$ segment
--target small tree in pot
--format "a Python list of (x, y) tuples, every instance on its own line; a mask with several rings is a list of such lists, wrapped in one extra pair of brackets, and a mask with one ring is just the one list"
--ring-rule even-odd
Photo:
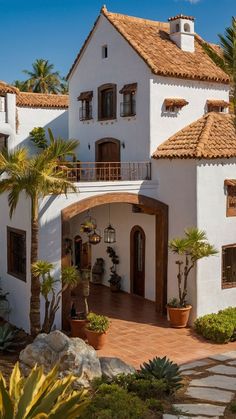
[(178, 255), (179, 257), (176, 261), (178, 269), (177, 277), (178, 285), (178, 299), (174, 298), (168, 303), (167, 307), (170, 320), (171, 326), (180, 328), (186, 326), (188, 322), (190, 311), (192, 307), (187, 302), (188, 283), (189, 275), (198, 260), (217, 254), (217, 250), (208, 241), (205, 232), (193, 227), (194, 228), (185, 229), (185, 236), (182, 238), (177, 238), (170, 240), (169, 247), (173, 253)]
[(85, 331), (88, 341), (88, 343), (96, 349), (100, 349), (104, 346), (106, 338), (106, 332), (108, 331), (110, 324), (108, 317), (90, 312), (87, 318), (89, 322), (86, 326)]
[(110, 279), (109, 279), (111, 291), (116, 292), (120, 290), (121, 286), (121, 277), (117, 274), (116, 269), (116, 268), (119, 263), (119, 258), (115, 251), (112, 247), (108, 246), (106, 250), (113, 264), (110, 269), (111, 272)]

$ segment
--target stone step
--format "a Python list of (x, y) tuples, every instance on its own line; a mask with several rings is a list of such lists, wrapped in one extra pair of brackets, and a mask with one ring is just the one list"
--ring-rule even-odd
[(212, 372), (217, 374), (230, 375), (236, 375), (236, 368), (232, 366), (229, 366), (220, 364), (207, 369), (207, 371)]
[(197, 415), (205, 415), (210, 417), (219, 416), (224, 416), (225, 406), (221, 406), (209, 404), (200, 403), (194, 404), (189, 404), (185, 403), (187, 404), (174, 404), (174, 407), (179, 410), (183, 413), (183, 415), (187, 414), (187, 415), (191, 414), (196, 416)]
[(219, 388), (225, 390), (236, 390), (236, 378), (234, 377), (229, 377), (222, 375), (212, 375), (204, 378), (194, 379), (190, 382), (190, 386), (207, 387)]
[(234, 396), (233, 392), (221, 390), (213, 388), (199, 387), (193, 387), (189, 386), (185, 394), (190, 397), (197, 399), (216, 402), (224, 403), (228, 403), (232, 400)]

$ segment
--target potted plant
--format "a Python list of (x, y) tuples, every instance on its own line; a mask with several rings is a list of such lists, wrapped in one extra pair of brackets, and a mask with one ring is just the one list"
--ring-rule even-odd
[(189, 317), (192, 306), (187, 302), (188, 282), (189, 274), (195, 266), (197, 261), (201, 259), (218, 253), (216, 249), (208, 241), (205, 232), (193, 227), (194, 228), (185, 229), (185, 236), (182, 238), (177, 238), (170, 240), (169, 247), (171, 251), (179, 256), (176, 262), (178, 269), (177, 275), (178, 289), (178, 298), (172, 298), (167, 305), (167, 308), (171, 326), (173, 327), (180, 328), (186, 327), (188, 322)]
[(72, 304), (70, 321), (71, 331), (71, 336), (74, 337), (78, 337), (85, 340), (86, 339), (85, 328), (88, 322), (87, 318), (89, 311), (88, 303), (87, 299), (89, 295), (90, 288), (89, 285), (90, 281), (91, 271), (90, 269), (82, 269), (78, 272), (80, 273), (80, 278), (82, 283), (82, 287), (84, 300), (85, 311), (77, 313), (76, 310), (75, 303)]
[(111, 272), (110, 279), (108, 280), (110, 284), (110, 288), (112, 292), (116, 292), (120, 290), (121, 288), (121, 277), (117, 274), (116, 270), (119, 263), (119, 258), (115, 251), (112, 247), (108, 246), (106, 251), (111, 259), (113, 265), (111, 266), (110, 270)]
[(91, 217), (90, 216), (84, 220), (80, 226), (80, 232), (83, 233), (89, 234), (96, 229), (97, 225), (95, 220)]
[(106, 333), (109, 328), (110, 322), (108, 318), (108, 317), (90, 312), (87, 317), (88, 323), (85, 328), (85, 332), (87, 337), (88, 343), (92, 346), (97, 350), (102, 348), (104, 346), (106, 338)]

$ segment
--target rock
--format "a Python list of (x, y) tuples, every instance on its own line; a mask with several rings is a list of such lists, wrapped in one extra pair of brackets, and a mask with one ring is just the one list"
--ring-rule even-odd
[(236, 378), (234, 377), (229, 377), (222, 375), (212, 375), (204, 378), (194, 379), (190, 382), (190, 386), (208, 387), (218, 388), (228, 390), (236, 390)]
[(32, 343), (22, 350), (19, 357), (22, 369), (26, 373), (36, 364), (45, 366), (44, 367), (45, 372), (49, 372), (58, 362), (59, 368), (59, 374), (61, 378), (69, 374), (73, 374), (76, 378), (76, 384), (80, 386), (87, 387), (94, 378), (100, 378), (102, 375), (100, 362), (95, 350), (81, 339), (68, 337), (60, 331), (53, 331), (49, 335), (45, 334), (38, 335), (33, 343)]
[(212, 372), (217, 374), (230, 375), (236, 375), (236, 367), (224, 365), (217, 365), (208, 369), (207, 370), (207, 371)]
[(224, 403), (228, 403), (232, 400), (234, 396), (233, 392), (221, 390), (213, 388), (190, 387), (189, 387), (188, 388), (185, 394), (190, 397), (196, 399)]
[(217, 361), (224, 361), (231, 360), (236, 358), (236, 351), (229, 351), (231, 352), (227, 352), (222, 354), (210, 355), (209, 358)]
[(181, 371), (188, 370), (198, 367), (206, 366), (209, 365), (209, 362), (205, 361), (197, 361), (193, 362), (186, 364), (181, 365), (179, 369)]
[(221, 406), (209, 404), (200, 403), (198, 404), (189, 404), (185, 403), (187, 404), (174, 404), (175, 409), (182, 410), (183, 414), (192, 415), (197, 415), (216, 416), (223, 416), (225, 410), (225, 406)]
[(127, 364), (120, 359), (119, 358), (111, 357), (101, 357), (99, 358), (103, 377), (110, 379), (122, 374), (128, 375), (129, 374), (135, 373), (135, 368)]
[(56, 352), (60, 352), (64, 350), (66, 346), (68, 346), (70, 342), (70, 338), (63, 333), (58, 330), (56, 330), (50, 333), (51, 334), (46, 335), (45, 340), (50, 348)]

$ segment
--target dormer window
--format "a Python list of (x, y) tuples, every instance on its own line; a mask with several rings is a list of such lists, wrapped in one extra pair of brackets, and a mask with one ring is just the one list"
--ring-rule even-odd
[(227, 102), (223, 100), (207, 100), (207, 112), (226, 112), (227, 108), (229, 107), (229, 102)]
[(188, 105), (189, 101), (188, 103), (185, 99), (177, 98), (166, 98), (164, 102), (164, 104), (166, 112), (175, 113), (182, 109), (184, 106)]
[(133, 83), (131, 84), (127, 84), (123, 86), (119, 93), (124, 95), (123, 96), (123, 102), (121, 102), (120, 109), (120, 116), (123, 117), (135, 116), (136, 114), (136, 99), (137, 83)]
[(115, 119), (116, 117), (116, 85), (114, 84), (107, 84), (100, 86), (98, 89), (98, 120), (106, 120)]
[(103, 46), (102, 47), (102, 59), (104, 59), (108, 58), (108, 47), (109, 46), (105, 45)]
[(85, 92), (81, 92), (78, 98), (78, 101), (80, 101), (81, 105), (79, 113), (79, 117), (80, 121), (83, 121), (92, 119), (92, 102), (93, 92), (91, 91), (87, 91)]

